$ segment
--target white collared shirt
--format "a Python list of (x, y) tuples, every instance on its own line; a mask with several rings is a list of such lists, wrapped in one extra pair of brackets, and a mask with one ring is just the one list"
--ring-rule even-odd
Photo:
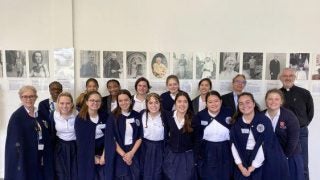
[[(256, 168), (259, 168), (263, 163), (265, 159), (264, 154), (262, 147), (263, 146), (260, 146), (254, 159), (251, 165)], [(249, 150), (253, 150), (256, 142), (255, 141), (254, 137), (250, 129), (249, 134), (249, 136), (247, 142), (246, 149)], [(232, 152), (235, 162), (237, 165), (241, 163), (242, 163), (242, 161), (236, 148), (234, 144), (232, 142), (232, 146), (231, 148)], [(243, 123), (244, 121), (247, 125), (248, 124), (246, 120), (242, 117)]]
[(198, 110), (199, 112), (206, 108), (206, 103), (204, 100), (203, 102), (201, 96), (199, 96), (199, 106)]
[(98, 125), (99, 120), (99, 116), (95, 116), (97, 117), (90, 117), (90, 119), (95, 125), (96, 123), (95, 138), (96, 139), (98, 139), (104, 136), (103, 129), (105, 128), (105, 124), (101, 124), (99, 123)]
[[(203, 139), (212, 142), (220, 142), (228, 140), (230, 140), (229, 129), (224, 126), (217, 121), (218, 120), (213, 119), (210, 123), (210, 124), (205, 127), (203, 135)], [(215, 115), (214, 115), (208, 111), (209, 115), (213, 117), (217, 116)]]
[(49, 108), (50, 112), (51, 112), (55, 111), (57, 106), (56, 101), (55, 103), (51, 97), (49, 99)]
[(111, 104), (111, 112), (115, 109), (117, 108), (117, 101), (112, 101)]
[(280, 115), (280, 110), (278, 110), (277, 114), (273, 117), (275, 118), (271, 118), (271, 117), (268, 112), (267, 110), (265, 114), (269, 119), (270, 119), (272, 123), (273, 129), (275, 131), (277, 125)]
[(152, 141), (159, 141), (164, 140), (164, 128), (161, 117), (161, 114), (160, 114), (153, 118), (148, 113), (148, 120), (146, 120), (146, 112), (145, 112), (142, 117), (143, 130), (144, 138), (145, 138)]
[(185, 121), (184, 117), (181, 121), (178, 120), (177, 115), (177, 111), (174, 111), (174, 112), (173, 116), (176, 124), (179, 130), (184, 126)]
[[(34, 116), (32, 117), (38, 117), (38, 111), (37, 107), (34, 107)], [(28, 114), (30, 114), (30, 111), (25, 107), (24, 107)]]
[(134, 95), (134, 103), (133, 110), (137, 111), (135, 112), (140, 112), (142, 110), (146, 109), (146, 106), (145, 99), (142, 101), (137, 98), (137, 95)]
[[(133, 118), (126, 118), (126, 123), (125, 121), (126, 125), (125, 132), (124, 144), (127, 145), (131, 145), (133, 142), (133, 129), (131, 125), (131, 123), (134, 123), (135, 121), (135, 119)], [(130, 115), (130, 112), (122, 112), (122, 116), (123, 115), (127, 117)]]
[(65, 119), (61, 115), (58, 111), (54, 111), (54, 120), (55, 124), (56, 134), (59, 138), (65, 141), (69, 141), (76, 140), (75, 129), (74, 130), (75, 119), (78, 113), (77, 111), (73, 111), (72, 114)]

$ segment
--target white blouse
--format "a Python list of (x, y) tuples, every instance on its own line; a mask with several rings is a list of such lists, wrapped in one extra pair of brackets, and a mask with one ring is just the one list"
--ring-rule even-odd
[(146, 113), (144, 113), (142, 117), (143, 130), (144, 138), (145, 138), (152, 141), (159, 141), (164, 140), (164, 128), (161, 117), (161, 114), (160, 114), (153, 118), (149, 115), (148, 116), (148, 122), (146, 119)]

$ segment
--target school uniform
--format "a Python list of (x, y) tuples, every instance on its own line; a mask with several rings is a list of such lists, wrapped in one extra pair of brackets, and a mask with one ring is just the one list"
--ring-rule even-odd
[(289, 179), (288, 164), (286, 158), (274, 133), (272, 127), (270, 120), (262, 113), (256, 112), (252, 121), (250, 124), (245, 123), (245, 119), (243, 117), (239, 117), (236, 122), (232, 127), (230, 131), (230, 138), (232, 145), (232, 153), (236, 163), (237, 164), (243, 163), (241, 164), (246, 168), (252, 166), (256, 168), (249, 177), (243, 176), (239, 169), (240, 168), (235, 168), (235, 172), (234, 177), (235, 180), (258, 180), (262, 179), (271, 180), (278, 180)]
[(172, 111), (174, 106), (174, 98), (171, 96), (170, 91), (168, 91), (166, 92), (161, 94), (160, 96), (163, 109), (168, 111)]
[(233, 169), (233, 159), (231, 151), (229, 130), (231, 127), (230, 122), (232, 114), (231, 109), (222, 107), (219, 113), (214, 115), (209, 112), (207, 108), (199, 112), (196, 117), (197, 120), (200, 125), (198, 136), (198, 140), (200, 143), (200, 149), (197, 155), (198, 161), (198, 171), (201, 179), (215, 179), (228, 180), (232, 177)]
[(107, 114), (111, 114), (111, 112), (117, 107), (117, 103), (116, 101), (112, 102), (112, 98), (111, 95), (106, 96), (102, 97), (102, 101), (100, 102), (102, 102), (101, 107), (99, 110), (99, 111), (109, 113)]
[[(281, 107), (279, 111), (276, 115), (271, 121), (273, 126), (273, 128), (281, 146), (285, 154), (288, 159), (289, 170), (290, 174), (290, 180), (303, 180), (305, 179), (304, 174), (303, 159), (301, 153), (301, 148), (299, 140), (300, 128), (299, 122), (295, 115), (289, 110), (285, 108)], [(266, 116), (270, 118), (269, 114), (265, 111)]]
[(152, 119), (151, 117), (146, 115), (146, 111), (145, 110), (140, 113), (141, 115), (141, 120), (142, 124), (143, 134), (142, 144), (140, 150), (140, 160), (142, 179), (147, 180), (162, 180), (163, 178), (162, 166), (164, 150), (166, 134), (166, 129), (164, 125), (164, 120), (165, 122), (167, 117), (164, 111), (159, 114), (159, 115)]
[(192, 100), (192, 104), (195, 115), (196, 114), (206, 108), (206, 102), (204, 101), (202, 101), (202, 99), (200, 95), (198, 96)]
[[(121, 114), (117, 119), (114, 115), (110, 115), (108, 121), (113, 122), (113, 133), (114, 139), (110, 139), (106, 140), (106, 145), (110, 144), (110, 141), (116, 141), (121, 148), (126, 152), (130, 151), (133, 147), (137, 140), (141, 139), (141, 127), (140, 114), (137, 112), (132, 110), (129, 114)], [(133, 179), (137, 180), (140, 179), (139, 151), (138, 149), (132, 159), (132, 163), (130, 166), (125, 163), (122, 158), (118, 153), (114, 153), (114, 179), (128, 180)], [(107, 158), (113, 155), (106, 154)]]
[(76, 137), (74, 125), (75, 125), (75, 119), (78, 113), (79, 112), (75, 111), (65, 120), (58, 111), (54, 111), (54, 112), (50, 114), (50, 122), (53, 122), (52, 126), (54, 129), (54, 156), (55, 180), (78, 180), (77, 171), (77, 154)]
[(75, 128), (76, 138), (77, 150), (78, 172), (78, 180), (99, 180), (105, 178), (104, 171), (104, 165), (95, 165), (95, 156), (100, 156), (103, 154), (105, 137), (104, 138), (105, 133), (106, 121), (108, 117), (105, 113), (99, 113), (97, 123), (93, 122), (88, 115), (87, 119), (83, 119), (77, 115), (75, 122)]
[(36, 117), (31, 117), (28, 113), (27, 109), (23, 105), (12, 114), (8, 124), (6, 141), (5, 148), (5, 179), (12, 180), (18, 180), (22, 179), (31, 180), (53, 180), (53, 156), (51, 144), (47, 127), (43, 123), (43, 122)]
[(142, 101), (137, 98), (137, 95), (133, 95), (132, 97), (132, 101), (133, 107), (132, 109), (137, 112), (141, 112), (141, 111), (146, 109), (146, 104), (145, 99)]
[(196, 123), (193, 119), (192, 124), (193, 132), (188, 133), (183, 131), (183, 123), (176, 122), (176, 111), (172, 111), (168, 116), (168, 119), (165, 126), (168, 127), (168, 132), (169, 134), (165, 151), (163, 166), (163, 170), (165, 178), (171, 180), (187, 180), (196, 179), (196, 176), (194, 152), (196, 145), (196, 135), (198, 128)]
[(50, 135), (54, 135), (52, 131), (52, 127), (49, 126), (53, 123), (51, 122), (50, 121), (50, 114), (54, 112), (56, 107), (56, 103), (50, 98), (49, 98), (44, 100), (40, 102), (39, 101), (38, 110), (38, 118), (43, 121), (46, 126), (48, 126), (50, 131), (49, 130)]

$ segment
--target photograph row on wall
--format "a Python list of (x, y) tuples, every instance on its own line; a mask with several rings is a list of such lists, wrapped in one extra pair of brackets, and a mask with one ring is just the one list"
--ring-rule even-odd
[[(245, 74), (248, 80), (277, 80), (282, 68), (288, 67), (295, 68), (297, 80), (320, 80), (320, 53), (274, 53), (252, 52), (227, 52), (205, 53), (163, 52), (123, 51), (108, 51), (86, 50), (80, 50), (75, 59), (73, 48), (68, 49), (55, 49), (52, 56), (55, 61), (51, 61), (49, 50), (0, 50), (0, 78), (6, 77), (23, 78), (45, 78), (54, 77), (60, 79), (73, 79), (75, 75), (81, 78), (86, 78), (90, 77), (103, 78), (135, 79), (142, 76), (154, 79), (165, 79), (168, 75), (173, 74), (177, 75), (181, 79), (196, 79), (209, 78), (217, 80), (229, 80), (239, 73)], [(79, 68), (74, 69), (74, 59), (78, 60)]]

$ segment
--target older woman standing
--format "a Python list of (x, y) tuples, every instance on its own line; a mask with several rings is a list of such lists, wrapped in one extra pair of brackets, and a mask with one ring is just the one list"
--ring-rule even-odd
[(32, 86), (23, 86), (19, 91), (19, 95), (22, 105), (22, 106), (15, 111), (10, 118), (7, 130), (7, 133), (5, 149), (5, 179), (15, 180), (16, 179), (33, 179), (31, 180), (53, 179), (53, 158), (48, 129), (37, 117), (37, 112), (34, 105), (37, 98), (37, 90)]

